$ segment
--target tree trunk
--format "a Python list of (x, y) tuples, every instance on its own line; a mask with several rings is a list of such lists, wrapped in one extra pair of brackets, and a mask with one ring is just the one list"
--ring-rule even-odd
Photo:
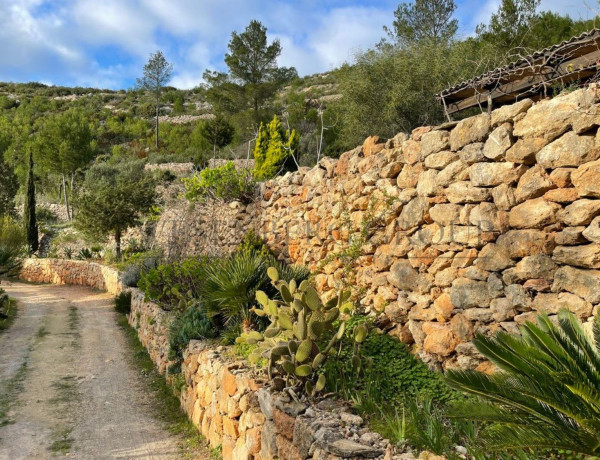
[(119, 229), (115, 231), (115, 242), (116, 256), (117, 260), (121, 260), (121, 230)]
[(66, 209), (67, 218), (70, 222), (71, 218), (71, 215), (69, 205), (67, 189), (66, 183), (66, 179), (64, 173), (62, 175), (62, 184)]
[(155, 133), (155, 146), (158, 151), (159, 128), (159, 92), (157, 89), (156, 94), (156, 112)]

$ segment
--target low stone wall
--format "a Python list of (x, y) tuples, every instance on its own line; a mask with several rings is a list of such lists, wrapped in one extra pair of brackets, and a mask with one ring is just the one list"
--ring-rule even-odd
[[(330, 460), (376, 458), (400, 458), (409, 460), (413, 458), (411, 454), (404, 454), (400, 457), (391, 457), (389, 443), (367, 429), (361, 418), (351, 414), (343, 403), (325, 399), (315, 407), (291, 400), (289, 395), (269, 390), (264, 376), (236, 358), (231, 347), (213, 346), (201, 341), (192, 341), (184, 352), (182, 370), (186, 382), (179, 395), (182, 408), (213, 448), (221, 446), (224, 460), (252, 460), (297, 459)], [(117, 270), (85, 261), (42, 259), (28, 259), (23, 266), (21, 278), (34, 282), (83, 285), (117, 294), (126, 289), (132, 293), (131, 311), (128, 317), (129, 324), (136, 329), (141, 342), (147, 349), (158, 370), (164, 375), (168, 375), (169, 361), (168, 329), (172, 316), (157, 305), (144, 299), (144, 294), (137, 289), (124, 288)]]
[(139, 340), (147, 350), (156, 367), (161, 374), (166, 374), (170, 364), (169, 355), (168, 329), (170, 324), (171, 318), (169, 314), (154, 303), (146, 301), (144, 293), (138, 289), (134, 288), (127, 288), (131, 293), (131, 311), (128, 317), (129, 324), (137, 330)]
[(21, 267), (20, 278), (30, 282), (56, 284), (61, 284), (87, 286), (99, 290), (103, 290), (115, 295), (121, 292), (123, 288), (123, 283), (118, 270), (97, 263), (77, 260), (55, 259), (26, 259)]

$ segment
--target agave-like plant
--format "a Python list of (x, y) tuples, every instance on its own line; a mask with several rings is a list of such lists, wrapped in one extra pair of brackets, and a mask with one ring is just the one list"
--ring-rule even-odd
[(520, 328), (521, 336), (500, 333), (494, 338), (479, 336), (473, 341), (477, 349), (500, 370), (490, 375), (474, 371), (449, 371), (446, 377), (449, 384), (456, 389), (478, 396), (480, 400), (470, 403), (461, 403), (461, 407), (455, 410), (454, 415), (475, 420), (482, 420), (490, 423), (482, 432), (481, 440), (484, 446), (492, 450), (501, 451), (522, 448), (559, 449), (600, 457), (600, 317), (596, 317), (593, 326), (593, 339), (588, 336), (575, 316), (566, 310), (561, 310), (558, 315), (558, 324), (554, 324), (546, 315), (539, 315), (537, 324), (529, 322)]

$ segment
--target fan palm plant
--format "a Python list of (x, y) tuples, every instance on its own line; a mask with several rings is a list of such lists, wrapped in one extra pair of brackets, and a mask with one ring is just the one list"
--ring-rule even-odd
[(495, 338), (479, 336), (473, 341), (478, 350), (500, 369), (490, 376), (476, 371), (448, 371), (447, 380), (452, 387), (479, 397), (477, 401), (470, 403), (461, 403), (461, 407), (453, 414), (466, 418), (490, 422), (482, 432), (482, 443), (487, 448), (498, 451), (523, 448), (560, 449), (600, 457), (600, 319), (596, 317), (593, 327), (593, 340), (586, 334), (578, 320), (569, 311), (563, 310), (558, 313), (558, 323), (554, 324), (547, 316), (538, 316), (538, 324), (528, 323), (521, 327), (521, 337), (500, 332)]
[(249, 310), (254, 304), (256, 291), (269, 282), (266, 273), (267, 267), (263, 258), (254, 253), (235, 253), (229, 257), (216, 261), (205, 269), (205, 281), (200, 291), (200, 295), (203, 300), (207, 315), (211, 318), (219, 317), (226, 328), (240, 323), (243, 330), (251, 330), (253, 321), (253, 313)]
[(240, 328), (244, 333), (259, 326), (260, 318), (250, 311), (256, 305), (256, 290), (263, 290), (269, 295), (274, 295), (278, 292), (273, 288), (267, 275), (267, 269), (271, 266), (275, 266), (285, 281), (296, 279), (298, 283), (307, 278), (309, 274), (308, 270), (302, 267), (287, 266), (275, 260), (273, 256), (253, 251), (239, 251), (224, 259), (218, 260), (205, 268), (205, 280), (200, 290), (200, 294), (208, 317), (215, 321), (219, 322), (228, 330)]

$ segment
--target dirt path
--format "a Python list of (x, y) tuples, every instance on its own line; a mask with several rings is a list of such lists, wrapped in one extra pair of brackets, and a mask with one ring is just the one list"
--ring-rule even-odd
[(123, 330), (118, 327), (112, 307), (112, 297), (86, 288), (3, 283), (2, 287), (19, 302), (19, 314), (14, 324), (0, 336), (0, 459), (37, 459), (63, 457), (82, 459), (122, 458), (151, 459), (182, 459), (178, 438), (169, 433), (156, 418), (152, 408), (154, 401), (147, 391), (143, 377), (133, 368), (128, 359), (128, 348)]

